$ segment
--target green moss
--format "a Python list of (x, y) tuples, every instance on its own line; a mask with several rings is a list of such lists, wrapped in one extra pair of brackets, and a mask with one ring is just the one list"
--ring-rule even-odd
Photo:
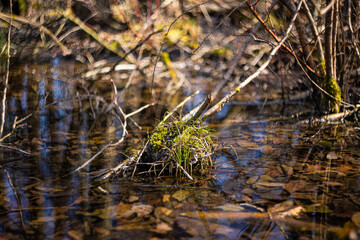
[(24, 0), (19, 0), (16, 2), (18, 2), (21, 15), (25, 15), (27, 11), (27, 2)]
[[(198, 45), (197, 39), (199, 34), (199, 28), (197, 20), (194, 18), (181, 18), (172, 25), (171, 28), (168, 33), (166, 33), (164, 37), (166, 38), (167, 42), (170, 46), (173, 45), (178, 45), (178, 44), (192, 48), (196, 48)], [(159, 25), (154, 27), (159, 28)]]
[(223, 47), (215, 49), (210, 52), (211, 55), (215, 57), (223, 57), (227, 59), (231, 59), (229, 58), (233, 57), (233, 52), (231, 51), (229, 46), (225, 46), (227, 47)]
[[(340, 105), (341, 95), (341, 91), (339, 86), (335, 79), (332, 77), (328, 77), (324, 79), (323, 84), (324, 90), (334, 97), (332, 98), (326, 95), (324, 95), (323, 99), (323, 103), (326, 108), (329, 104), (330, 110), (330, 111), (334, 113), (338, 113), (340, 109)], [(338, 101), (333, 98), (339, 99)]]
[(165, 147), (165, 141), (164, 139), (168, 132), (168, 128), (164, 126), (159, 126), (157, 130), (154, 133), (150, 139), (150, 143), (153, 147), (154, 150), (158, 151)]
[[(178, 120), (176, 120), (164, 126), (159, 126), (150, 139), (150, 143), (152, 146), (152, 151), (153, 161), (161, 161), (165, 163), (171, 163), (167, 165), (170, 166), (169, 172), (177, 172), (177, 167), (180, 166), (192, 175), (192, 172), (203, 173), (210, 169), (212, 165), (211, 154), (213, 151), (213, 142), (211, 138), (210, 130), (206, 127), (202, 121), (194, 121), (189, 123)], [(178, 165), (174, 165), (173, 162), (176, 162)]]
[(322, 58), (318, 59), (320, 60), (320, 63), (318, 65), (318, 69), (320, 73), (321, 76), (325, 76), (326, 74), (325, 68), (326, 70), (325, 64), (325, 60)]

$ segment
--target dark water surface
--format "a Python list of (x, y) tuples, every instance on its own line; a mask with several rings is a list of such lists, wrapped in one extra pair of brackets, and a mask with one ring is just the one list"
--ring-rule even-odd
[[(308, 107), (303, 102), (287, 106), (271, 104), (248, 105), (240, 104), (226, 105), (210, 124), (216, 130), (214, 136), (218, 143), (215, 166), (211, 177), (193, 184), (187, 183), (169, 184), (172, 179), (158, 179), (157, 183), (114, 179), (104, 182), (97, 181), (96, 175), (120, 163), (142, 143), (150, 126), (154, 126), (163, 113), (158, 106), (146, 110), (132, 119), (143, 128), (138, 129), (134, 123), (130, 123), (128, 140), (118, 147), (108, 149), (82, 170), (78, 172), (73, 172), (107, 144), (120, 138), (122, 133), (121, 123), (111, 110), (112, 88), (109, 80), (90, 81), (77, 76), (81, 67), (55, 59), (46, 64), (24, 65), (12, 70), (7, 105), (5, 135), (11, 130), (15, 120), (28, 116), (0, 148), (0, 239), (240, 239), (358, 239), (360, 223), (360, 174), (359, 127), (342, 124), (315, 125), (299, 124), (298, 120), (289, 120), (292, 114), (307, 111)], [(129, 94), (119, 100), (127, 114), (150, 102), (148, 90), (140, 81), (128, 90)], [(120, 89), (125, 85), (121, 79), (129, 73), (123, 72), (113, 78)], [(168, 104), (170, 109), (183, 98), (179, 97)], [(198, 95), (188, 108), (202, 99)], [(203, 88), (198, 82), (194, 87)]]

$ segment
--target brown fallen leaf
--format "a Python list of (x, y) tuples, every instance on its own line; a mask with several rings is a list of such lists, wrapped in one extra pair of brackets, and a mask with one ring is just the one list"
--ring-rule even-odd
[(294, 217), (298, 217), (300, 214), (301, 213), (305, 211), (305, 209), (301, 206), (298, 206), (294, 207), (282, 212), (279, 212), (272, 217), (279, 218)]
[(69, 229), (68, 234), (72, 239), (78, 240), (82, 240), (84, 236), (83, 232), (74, 230), (70, 230)]
[(161, 223), (157, 224), (156, 228), (156, 232), (161, 233), (166, 233), (172, 230), (172, 227), (168, 224), (164, 222), (159, 222)]
[(304, 180), (293, 180), (286, 184), (284, 188), (287, 192), (291, 193), (299, 191), (305, 187), (308, 183)]
[(184, 201), (190, 194), (188, 191), (184, 190), (180, 190), (176, 192), (172, 195), (172, 199), (173, 198), (180, 202)]
[(353, 214), (352, 218), (351, 218), (353, 222), (356, 226), (360, 228), (360, 212), (356, 212), (358, 213)]
[(169, 194), (165, 194), (163, 197), (163, 202), (171, 201), (170, 200), (170, 195)]
[(97, 227), (94, 228), (94, 229), (98, 236), (99, 237), (103, 238), (104, 237), (108, 237), (106, 236), (110, 235), (110, 231), (108, 229)]
[(337, 153), (331, 152), (330, 152), (326, 155), (326, 159), (330, 160), (334, 160), (338, 159), (338, 158), (336, 154)]

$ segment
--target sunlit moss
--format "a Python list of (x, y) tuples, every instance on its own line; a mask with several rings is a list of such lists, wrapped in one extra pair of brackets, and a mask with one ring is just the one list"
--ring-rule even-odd
[(27, 11), (27, 2), (24, 0), (18, 0), (17, 3), (18, 1), (19, 8), (21, 15), (25, 15)]
[(178, 44), (192, 48), (194, 48), (198, 46), (199, 25), (198, 24), (197, 20), (192, 18), (187, 18), (189, 19), (180, 19), (172, 25), (170, 30), (169, 31), (166, 35), (167, 44), (171, 45), (175, 45)]
[(223, 57), (228, 59), (229, 58), (233, 56), (233, 52), (231, 51), (229, 46), (225, 46), (227, 47), (223, 47), (215, 49), (210, 52), (211, 55), (217, 57)]
[(165, 147), (165, 141), (164, 139), (168, 132), (168, 128), (164, 126), (159, 126), (157, 130), (154, 133), (150, 139), (150, 143), (152, 146), (154, 150), (158, 151)]
[[(169, 163), (169, 172), (180, 172), (176, 170), (179, 165), (190, 174), (197, 173), (203, 173), (210, 169), (212, 162), (211, 155), (213, 151), (213, 142), (210, 131), (204, 124), (202, 121), (195, 121), (188, 123), (180, 120), (176, 120), (164, 126), (159, 126), (150, 139), (150, 143), (152, 146), (152, 156), (162, 159), (153, 159), (153, 161)], [(172, 164), (176, 162), (178, 164)]]
[(325, 76), (326, 75), (326, 71), (325, 68), (326, 70), (325, 61), (323, 58), (318, 59), (320, 60), (320, 64), (319, 62), (317, 69), (318, 68), (319, 71), (321, 76)]
[[(334, 97), (335, 98), (332, 98), (324, 94), (323, 103), (326, 107), (329, 102), (330, 111), (334, 113), (338, 113), (340, 109), (340, 105), (341, 95), (341, 91), (339, 86), (335, 79), (332, 77), (327, 77), (323, 82), (324, 90)], [(340, 99), (338, 100), (335, 99)]]

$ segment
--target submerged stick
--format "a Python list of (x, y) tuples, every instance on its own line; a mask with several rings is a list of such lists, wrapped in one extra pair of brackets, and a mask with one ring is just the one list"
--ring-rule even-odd
[(117, 90), (115, 84), (113, 80), (111, 80), (113, 85), (114, 95), (114, 100), (113, 100), (115, 105), (118, 109), (121, 114), (122, 114), (124, 123), (122, 125), (123, 129), (121, 138), (116, 142), (115, 143), (111, 142), (106, 145), (89, 159), (79, 167), (72, 172), (76, 172), (82, 169), (87, 166), (93, 161), (102, 153), (107, 149), (118, 145), (124, 141), (127, 134), (127, 119), (136, 114), (149, 107), (154, 105), (155, 103), (148, 104), (126, 115), (118, 104), (117, 97)]

